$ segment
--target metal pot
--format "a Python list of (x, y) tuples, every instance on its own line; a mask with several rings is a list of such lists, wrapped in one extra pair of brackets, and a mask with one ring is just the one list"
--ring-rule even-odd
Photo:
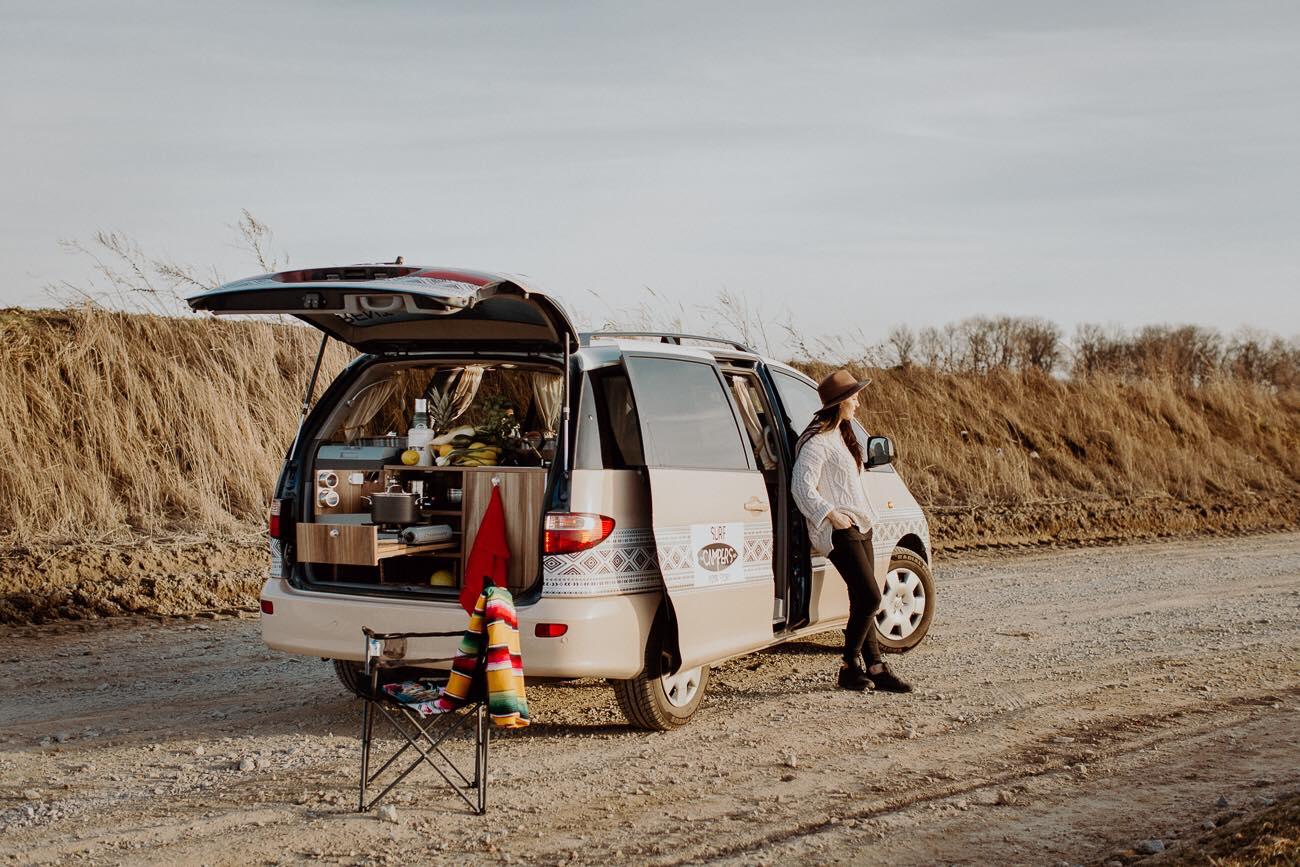
[(399, 485), (393, 484), (388, 491), (375, 493), (369, 496), (372, 523), (384, 525), (405, 525), (418, 523), (417, 495), (401, 490)]

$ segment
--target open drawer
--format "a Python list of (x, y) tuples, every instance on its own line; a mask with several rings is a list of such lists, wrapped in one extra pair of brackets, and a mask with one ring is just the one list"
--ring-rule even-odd
[(304, 562), (364, 566), (377, 566), (380, 560), (391, 557), (456, 550), (458, 543), (455, 539), (442, 542), (409, 545), (397, 540), (379, 540), (377, 527), (373, 525), (318, 524), (298, 524), (296, 533), (297, 559)]

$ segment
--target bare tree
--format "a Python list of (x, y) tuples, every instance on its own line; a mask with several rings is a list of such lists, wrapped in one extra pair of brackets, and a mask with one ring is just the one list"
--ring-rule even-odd
[(1021, 320), (1018, 335), (1018, 366), (1022, 369), (1036, 369), (1044, 373), (1051, 374), (1060, 362), (1062, 354), (1062, 345), (1060, 328), (1053, 323), (1040, 319)]
[(896, 366), (905, 369), (911, 367), (914, 361), (914, 353), (917, 347), (917, 337), (907, 325), (897, 325), (889, 333), (886, 343), (891, 353), (890, 361)]

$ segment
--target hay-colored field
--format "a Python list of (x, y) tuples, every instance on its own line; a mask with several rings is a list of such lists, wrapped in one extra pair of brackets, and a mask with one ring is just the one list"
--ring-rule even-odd
[[(59, 311), (0, 311), (0, 542), (7, 553), (0, 568), (0, 620), (14, 621), (138, 610), (167, 612), (247, 603), (255, 594), (260, 566), (258, 532), (279, 463), (297, 422), (297, 408), (318, 340), (315, 331), (293, 326), (70, 309)], [(1101, 374), (1066, 379), (1037, 372), (952, 373), (913, 367), (857, 371), (873, 377), (862, 419), (869, 429), (896, 438), (901, 472), (932, 516), (933, 536), (942, 549), (999, 544), (1096, 541), (1176, 534), (1255, 531), (1300, 527), (1300, 392), (1221, 375), (1184, 385), (1172, 377)], [(347, 349), (333, 344), (324, 364), (324, 383), (348, 361)], [(802, 365), (815, 378), (827, 367)]]

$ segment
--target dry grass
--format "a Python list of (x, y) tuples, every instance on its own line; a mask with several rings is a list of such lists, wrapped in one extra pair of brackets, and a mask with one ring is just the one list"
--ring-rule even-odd
[[(0, 491), (0, 541), (26, 542), (245, 531), (261, 522), (268, 493), (296, 424), (296, 410), (318, 338), (310, 329), (264, 323), (161, 317), (82, 308), (54, 312), (0, 311)], [(874, 369), (863, 413), (868, 428), (896, 438), (906, 479), (922, 502), (936, 506), (1152, 495), (1207, 501), (1244, 492), (1294, 497), (1300, 482), (1300, 394), (1219, 378), (1194, 386), (1100, 375), (1074, 381), (1035, 372), (943, 373), (915, 366), (907, 369)], [(325, 363), (324, 383), (346, 362), (348, 352), (335, 344)], [(826, 368), (812, 363), (804, 367), (817, 378)]]
[(1300, 864), (1300, 795), (1293, 793), (1268, 808), (1233, 818), (1211, 831), (1182, 843), (1171, 851), (1140, 862), (1171, 867), (1282, 867)]
[[(995, 371), (984, 375), (944, 373), (916, 367), (908, 369), (855, 369), (874, 380), (864, 394), (862, 419), (868, 430), (893, 436), (900, 452), (900, 465), (916, 497), (930, 505), (1016, 504), (1055, 499), (1165, 495), (1180, 499), (1206, 501), (1248, 493), (1294, 495), (1300, 487), (1300, 391), (1277, 393), (1262, 386), (1221, 378), (1193, 388), (1167, 380), (1133, 380), (1103, 375), (1066, 381), (1035, 372)], [(821, 377), (827, 366), (802, 365), (813, 378)]]
[[(0, 311), (0, 407), (4, 412), (0, 431), (0, 535), (15, 541), (104, 538), (142, 533), (229, 532), (262, 520), (269, 488), (296, 425), (297, 407), (319, 337), (311, 329), (267, 324), (171, 318), (71, 308), (59, 312)], [(346, 353), (337, 346), (327, 357), (325, 382), (346, 362)]]

